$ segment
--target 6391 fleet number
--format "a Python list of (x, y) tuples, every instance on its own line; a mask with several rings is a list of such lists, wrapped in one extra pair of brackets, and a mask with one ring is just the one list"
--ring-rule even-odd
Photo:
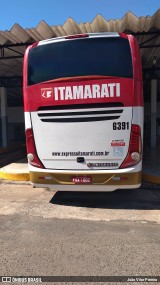
[(128, 130), (129, 128), (129, 122), (114, 122), (113, 125), (113, 130)]

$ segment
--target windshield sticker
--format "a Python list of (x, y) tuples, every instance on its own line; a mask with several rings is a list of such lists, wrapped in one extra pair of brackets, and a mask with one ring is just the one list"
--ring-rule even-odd
[(111, 142), (111, 146), (115, 147), (120, 146), (125, 146), (125, 144), (124, 140), (114, 140)]
[(120, 146), (116, 147), (113, 147), (113, 154), (116, 158), (117, 157), (123, 156), (124, 152), (124, 148)]

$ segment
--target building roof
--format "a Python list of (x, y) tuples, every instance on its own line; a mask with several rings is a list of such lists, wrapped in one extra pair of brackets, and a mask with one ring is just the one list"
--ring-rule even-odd
[(71, 34), (85, 33), (104, 32), (125, 32), (129, 33), (145, 32), (160, 30), (160, 8), (153, 16), (137, 17), (131, 12), (126, 13), (122, 19), (117, 19), (108, 21), (102, 16), (98, 14), (92, 22), (82, 23), (79, 24), (72, 19), (73, 18), (68, 18), (64, 25), (53, 26), (49, 26), (45, 21), (41, 21), (36, 28), (30, 28), (24, 29), (18, 24), (14, 24), (10, 31), (0, 31), (0, 45), (8, 44), (25, 43), (33, 41), (37, 41), (45, 39), (59, 36), (63, 36)]
[[(155, 47), (150, 50), (148, 58), (148, 51), (144, 44), (146, 41), (151, 45), (159, 45), (160, 48), (160, 8), (153, 16), (137, 17), (131, 12), (126, 13), (122, 19), (117, 19), (108, 21), (103, 17), (98, 14), (92, 22), (83, 23), (77, 24), (72, 18), (68, 18), (64, 25), (53, 26), (49, 26), (45, 21), (41, 21), (36, 28), (30, 28), (24, 29), (18, 24), (14, 24), (10, 31), (0, 31), (0, 41), (1, 55), (0, 59), (5, 58), (4, 61), (9, 57), (17, 56), (16, 61), (18, 62), (23, 60), (19, 58), (23, 56), (26, 47), (25, 44), (31, 43), (37, 41), (54, 37), (80, 33), (109, 32), (123, 32), (128, 33), (135, 34), (139, 43), (142, 48), (141, 54), (144, 67), (150, 66), (152, 62), (152, 57), (157, 56), (159, 59), (160, 53), (160, 49)], [(0, 76), (5, 75), (5, 70), (0, 70)], [(14, 58), (10, 60), (10, 65), (14, 64), (15, 62)], [(18, 73), (18, 66), (15, 70), (15, 73)], [(2, 60), (1, 64), (4, 62)], [(12, 74), (13, 76), (13, 69)]]

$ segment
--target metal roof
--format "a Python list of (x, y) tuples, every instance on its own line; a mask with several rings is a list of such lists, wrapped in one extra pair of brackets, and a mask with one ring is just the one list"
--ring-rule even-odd
[[(159, 74), (160, 68), (160, 9), (158, 9), (156, 13), (151, 16), (141, 17), (137, 17), (129, 11), (120, 19), (110, 20), (106, 20), (102, 15), (97, 15), (92, 22), (83, 23), (79, 23), (75, 22), (72, 18), (68, 18), (66, 22), (62, 25), (54, 26), (49, 26), (45, 21), (41, 21), (36, 28), (28, 28), (24, 29), (17, 23), (12, 27), (10, 31), (0, 31), (0, 77), (11, 76), (22, 76), (22, 67), (23, 55), (27, 45), (33, 42), (55, 37), (81, 33), (108, 32), (123, 32), (133, 34), (135, 35), (141, 48), (141, 54), (143, 69), (148, 70), (152, 69), (154, 66), (156, 74)], [(153, 64), (153, 61), (156, 62), (156, 64)]]

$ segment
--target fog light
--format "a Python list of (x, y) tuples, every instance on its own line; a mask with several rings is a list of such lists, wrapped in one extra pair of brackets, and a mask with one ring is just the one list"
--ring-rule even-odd
[(27, 157), (29, 161), (33, 161), (34, 159), (34, 155), (31, 153), (30, 152), (27, 156)]
[(134, 152), (131, 154), (131, 158), (135, 161), (139, 160), (140, 158), (140, 154), (138, 152)]

